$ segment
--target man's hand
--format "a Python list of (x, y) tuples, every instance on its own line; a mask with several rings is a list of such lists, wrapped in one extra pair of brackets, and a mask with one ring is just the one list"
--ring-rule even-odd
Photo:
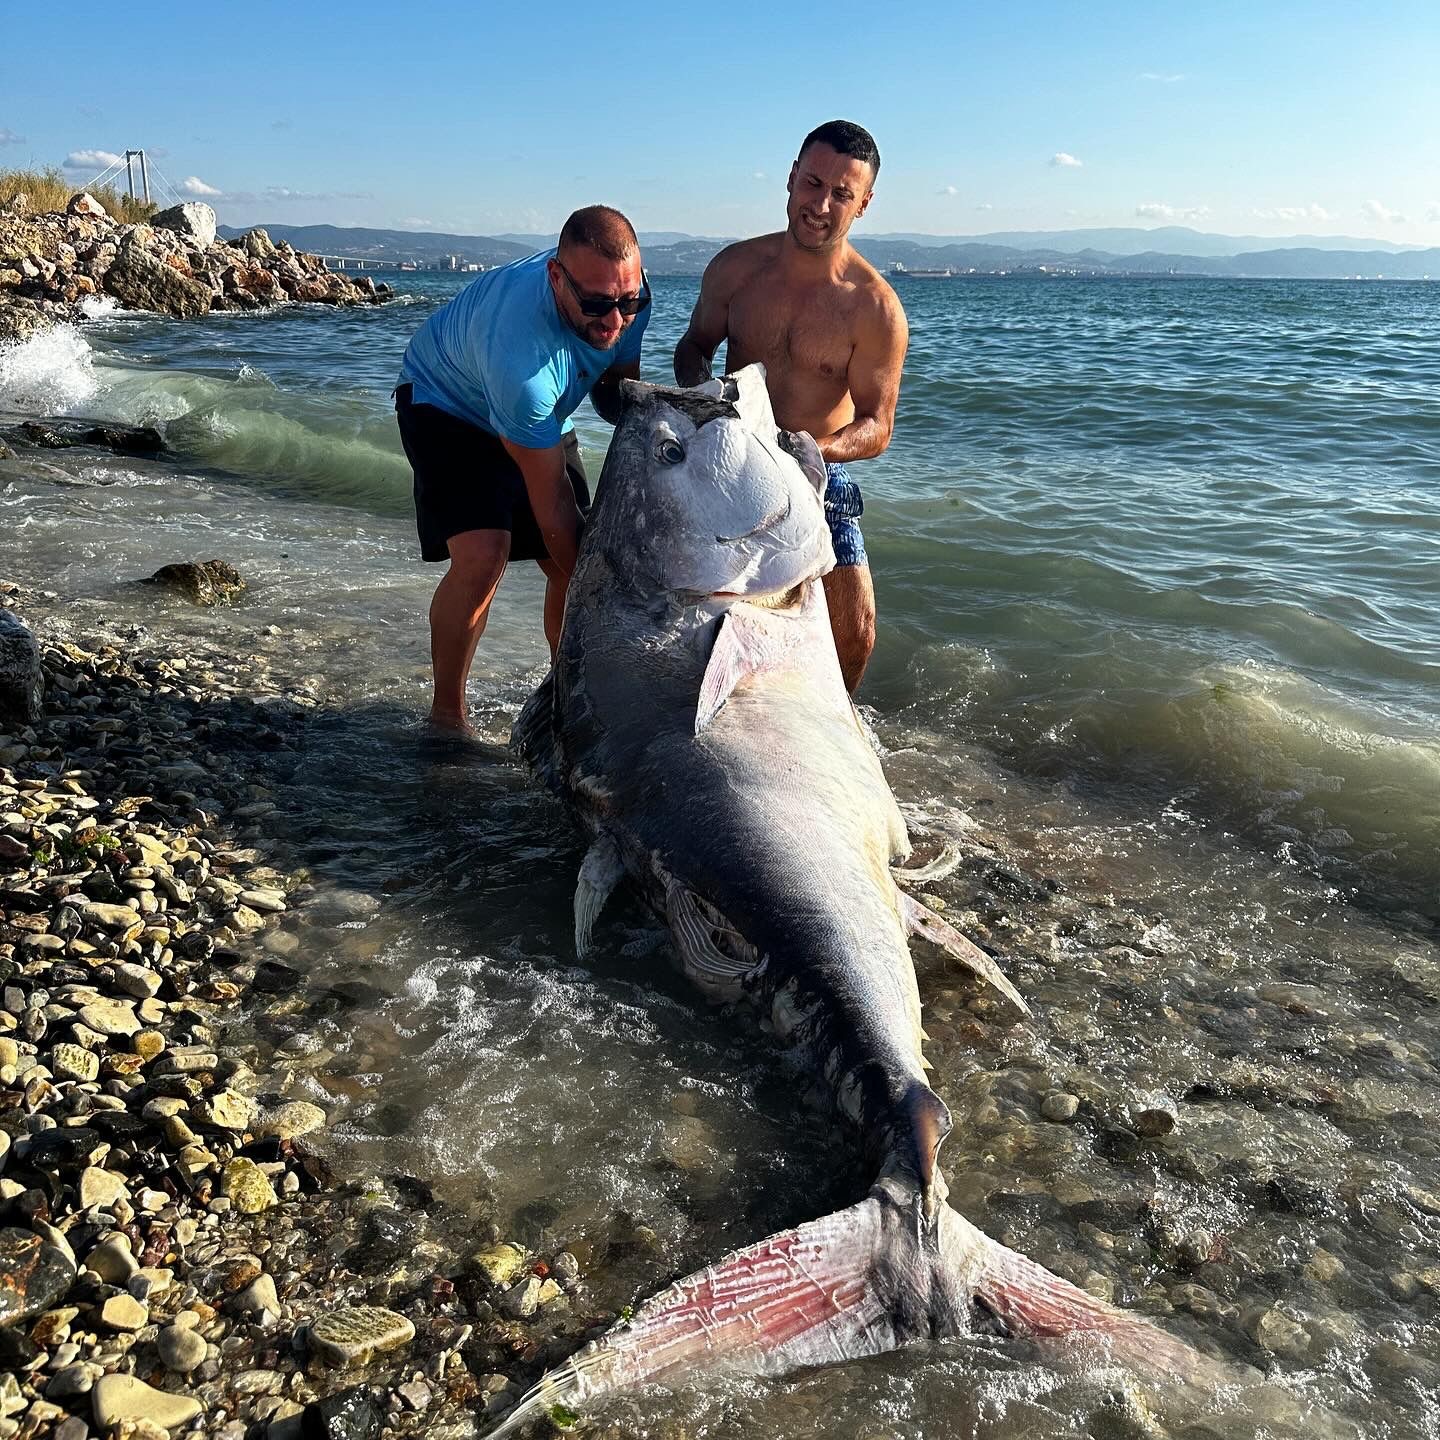
[(624, 379), (637, 380), (641, 377), (639, 360), (613, 365), (601, 375), (590, 391), (590, 397), (594, 408), (601, 418), (613, 426), (617, 424), (623, 410), (620, 392), (620, 381)]
[(568, 576), (574, 571), (579, 543), (580, 515), (566, 468), (563, 443), (540, 450), (521, 446), (502, 437), (502, 444), (521, 470), (529, 501), (550, 558)]

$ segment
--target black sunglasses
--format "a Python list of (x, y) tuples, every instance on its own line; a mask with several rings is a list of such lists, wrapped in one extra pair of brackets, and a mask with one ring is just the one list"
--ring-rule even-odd
[(624, 317), (632, 317), (651, 304), (651, 294), (647, 276), (642, 268), (642, 289), (638, 295), (616, 297), (590, 294), (581, 290), (562, 262), (556, 258), (556, 263), (565, 277), (583, 315), (595, 319), (603, 318), (614, 308)]

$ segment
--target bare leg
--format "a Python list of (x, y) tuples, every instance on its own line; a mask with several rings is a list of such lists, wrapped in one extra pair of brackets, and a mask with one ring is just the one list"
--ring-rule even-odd
[(544, 630), (549, 645), (552, 665), (555, 661), (562, 627), (569, 580), (569, 575), (550, 559), (538, 559), (537, 563), (545, 575), (547, 580), (544, 608)]
[(503, 574), (509, 556), (510, 531), (486, 529), (460, 533), (447, 541), (452, 563), (436, 590), (430, 606), (431, 647), (434, 682), (431, 723), (442, 728), (469, 733), (468, 710), (465, 695), (466, 683), (477, 644), (484, 630), (490, 606)]
[(852, 696), (858, 688), (874, 647), (876, 612), (872, 578), (868, 565), (838, 567), (823, 576), (828, 610), (844, 683)]

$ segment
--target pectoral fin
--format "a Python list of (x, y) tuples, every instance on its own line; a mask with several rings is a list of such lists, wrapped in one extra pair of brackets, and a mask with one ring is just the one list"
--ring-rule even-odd
[(574, 905), (575, 927), (575, 945), (577, 957), (583, 958), (590, 948), (594, 924), (606, 900), (625, 873), (618, 849), (609, 836), (602, 833), (595, 839), (583, 860), (578, 877)]
[[(721, 617), (701, 687), (697, 706), (694, 734), (699, 735), (724, 705), (734, 690), (751, 677), (780, 668), (804, 637), (805, 629), (793, 616), (778, 617), (774, 611), (738, 602)], [(802, 604), (807, 609), (815, 603), (813, 583), (807, 587)]]
[(1018, 1017), (1031, 1015), (1029, 1007), (992, 958), (938, 915), (897, 887), (896, 894), (901, 918), (909, 935), (919, 935), (939, 947), (973, 974), (999, 991)]

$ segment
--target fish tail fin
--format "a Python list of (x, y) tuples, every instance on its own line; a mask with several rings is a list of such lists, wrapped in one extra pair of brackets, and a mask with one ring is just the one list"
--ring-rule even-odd
[(1226, 1383), (1235, 1378), (1226, 1367), (1142, 1317), (1099, 1299), (990, 1237), (948, 1206), (940, 1214), (940, 1258), (950, 1284), (958, 1283), (978, 1311), (1000, 1325), (1005, 1334), (1041, 1339), (1051, 1339), (1103, 1352), (1106, 1358), (1144, 1376), (1205, 1386)]
[(947, 1205), (939, 1205), (933, 1225), (925, 1219), (923, 1194), (914, 1186), (883, 1179), (861, 1203), (765, 1239), (681, 1280), (640, 1307), (628, 1323), (617, 1326), (542, 1378), (492, 1434), (491, 1440), (515, 1434), (529, 1421), (560, 1407), (567, 1411), (614, 1392), (700, 1373), (767, 1376), (885, 1353), (913, 1341), (974, 1333), (986, 1320), (999, 1322), (1006, 1334), (1071, 1341), (1149, 1377), (1218, 1384), (1234, 1378), (1224, 1368), (1142, 1318), (1106, 1304), (984, 1234)]
[(881, 1205), (873, 1199), (767, 1238), (682, 1279), (638, 1308), (629, 1322), (617, 1327), (544, 1376), (508, 1416), (490, 1440), (516, 1433), (526, 1422), (559, 1406), (568, 1409), (612, 1392), (694, 1373), (777, 1375), (802, 1367), (859, 1358), (892, 1350), (897, 1342), (888, 1307), (872, 1282), (874, 1263), (884, 1242)]

